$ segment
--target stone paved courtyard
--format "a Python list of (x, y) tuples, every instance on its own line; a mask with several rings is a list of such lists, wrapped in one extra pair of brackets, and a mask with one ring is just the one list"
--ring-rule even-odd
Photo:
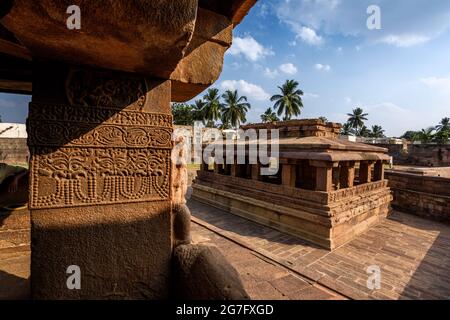
[[(203, 226), (216, 233), (244, 246), (251, 252), (256, 252), (270, 260), (281, 264), (308, 279), (352, 299), (450, 299), (450, 253), (448, 249), (450, 244), (450, 226), (424, 219), (396, 211), (384, 222), (376, 226), (345, 245), (331, 252), (315, 246), (302, 240), (192, 200), (188, 204), (191, 210), (194, 223)], [(367, 266), (378, 265), (381, 270), (381, 289), (372, 291), (368, 289), (366, 284), (368, 276)], [(194, 233), (198, 233), (198, 227), (194, 227)]]

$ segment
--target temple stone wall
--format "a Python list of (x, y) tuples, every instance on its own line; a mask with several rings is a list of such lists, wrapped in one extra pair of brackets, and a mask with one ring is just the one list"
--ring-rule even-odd
[(388, 149), (389, 156), (393, 156), (394, 164), (405, 165), (434, 166), (450, 166), (450, 144), (409, 144), (405, 145), (399, 144), (378, 144), (376, 145)]
[(435, 220), (450, 223), (450, 178), (429, 176), (424, 176), (401, 172), (386, 171), (385, 176), (389, 181), (389, 185), (393, 192), (394, 198), (392, 205), (396, 209)]
[(28, 147), (26, 138), (0, 138), (0, 162), (11, 164), (24, 164), (28, 163), (29, 155)]

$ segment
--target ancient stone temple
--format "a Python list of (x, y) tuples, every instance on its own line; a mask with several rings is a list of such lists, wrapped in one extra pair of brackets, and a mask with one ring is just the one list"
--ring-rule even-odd
[[(232, 213), (297, 236), (329, 249), (333, 249), (347, 242), (388, 215), (391, 199), (391, 194), (384, 176), (383, 164), (390, 160), (386, 149), (337, 139), (341, 125), (333, 123), (324, 123), (320, 120), (292, 120), (292, 121), (267, 124), (253, 124), (240, 127), (244, 129), (279, 129), (279, 152), (278, 171), (270, 175), (261, 175), (263, 165), (259, 162), (249, 164), (249, 150), (256, 140), (237, 140), (234, 144), (234, 164), (204, 163), (193, 185), (193, 198), (200, 201), (228, 211)], [(245, 144), (246, 160), (244, 164), (237, 162), (237, 148), (239, 144)], [(230, 154), (230, 151), (223, 150), (223, 154)]]
[[(212, 254), (219, 269), (213, 265), (190, 271), (189, 266), (196, 266), (195, 257), (209, 250), (189, 247), (189, 211), (182, 201), (174, 199), (172, 175), (179, 169), (171, 160), (172, 140), (172, 121), (170, 101), (187, 101), (212, 84), (221, 72), (224, 53), (231, 44), (233, 27), (242, 20), (256, 0), (218, 1), (214, 0), (60, 1), (9, 0), (0, 2), (0, 91), (32, 94), (27, 125), (30, 166), (29, 205), (32, 223), (31, 294), (33, 298), (168, 298), (174, 283), (182, 285), (191, 298), (216, 297), (246, 297), (236, 275), (217, 254)], [(189, 286), (196, 278), (196, 270), (216, 280), (216, 291), (209, 291), (206, 283), (201, 293)], [(81, 289), (72, 291), (67, 286), (67, 271), (70, 266), (78, 266), (81, 272)], [(69, 28), (67, 23), (69, 6), (79, 4), (80, 28)], [(172, 272), (174, 263), (180, 267), (178, 281)], [(225, 285), (219, 275), (229, 276)]]

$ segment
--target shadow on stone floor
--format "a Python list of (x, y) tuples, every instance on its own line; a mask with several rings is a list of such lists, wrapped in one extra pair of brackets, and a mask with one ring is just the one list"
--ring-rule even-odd
[(209, 205), (204, 205), (198, 201), (192, 200), (188, 200), (187, 204), (194, 216), (216, 227), (249, 238), (255, 238), (255, 241), (262, 240), (262, 241), (267, 240), (285, 245), (299, 245), (315, 249), (326, 250), (321, 247), (311, 242), (286, 234), (277, 230), (257, 223), (225, 211), (220, 209), (214, 208)]
[(448, 250), (450, 243), (450, 229), (448, 225), (438, 222), (434, 222), (413, 216), (409, 216), (405, 219), (406, 216), (397, 215), (389, 218), (416, 229), (420, 232), (425, 231), (435, 235), (434, 241), (431, 237), (429, 243), (418, 243), (417, 246), (429, 246), (429, 247), (422, 259), (413, 273), (410, 280), (404, 288), (400, 298), (413, 299), (450, 299), (450, 254)]

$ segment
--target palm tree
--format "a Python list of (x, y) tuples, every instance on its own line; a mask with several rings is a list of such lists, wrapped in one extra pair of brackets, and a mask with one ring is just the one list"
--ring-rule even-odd
[(427, 143), (431, 141), (432, 140), (434, 136), (433, 132), (435, 129), (434, 127), (430, 127), (426, 129), (422, 129), (419, 133), (418, 136), (419, 140), (423, 143)]
[(381, 138), (385, 137), (384, 132), (386, 131), (384, 130), (383, 130), (381, 126), (377, 125), (373, 125), (372, 128), (371, 133), (371, 137), (376, 138)]
[(297, 88), (299, 84), (293, 80), (287, 80), (282, 86), (278, 86), (281, 92), (281, 95), (277, 94), (272, 96), (270, 100), (275, 103), (273, 107), (277, 112), (278, 116), (280, 116), (284, 113), (283, 121), (290, 120), (292, 116), (296, 116), (300, 114), (303, 106), (302, 99), (303, 91)]
[(450, 132), (450, 118), (446, 117), (442, 119), (440, 123), (436, 126), (436, 130), (439, 132), (444, 131)]
[(328, 119), (326, 117), (322, 116), (318, 118), (320, 120), (325, 123), (329, 122), (328, 121)]
[(359, 133), (358, 128), (360, 128), (364, 126), (364, 120), (368, 120), (367, 119), (368, 114), (363, 112), (363, 109), (359, 107), (355, 108), (357, 109), (353, 109), (353, 113), (349, 113), (347, 114), (349, 117), (348, 121), (355, 130), (357, 134)]
[(222, 123), (228, 123), (236, 129), (238, 129), (240, 123), (246, 121), (246, 114), (251, 107), (247, 100), (247, 96), (239, 96), (237, 90), (232, 91), (228, 90), (222, 95), (225, 103), (223, 107), (222, 118)]
[(340, 134), (343, 135), (348, 136), (353, 134), (354, 132), (352, 127), (350, 123), (348, 122), (347, 122), (342, 126)]
[(274, 111), (269, 107), (264, 113), (260, 116), (263, 123), (269, 123), (279, 121), (279, 119)]
[(205, 103), (204, 101), (200, 99), (201, 100), (196, 100), (192, 106), (192, 111), (193, 115), (192, 116), (195, 122), (196, 121), (202, 121), (204, 124), (205, 120)]
[(366, 137), (366, 138), (371, 136), (371, 131), (364, 125), (360, 128), (359, 135), (361, 137)]
[(204, 110), (204, 118), (209, 124), (213, 123), (221, 117), (222, 107), (222, 105), (220, 101), (219, 90), (216, 88), (210, 88), (204, 96), (203, 99), (205, 104), (203, 108)]

